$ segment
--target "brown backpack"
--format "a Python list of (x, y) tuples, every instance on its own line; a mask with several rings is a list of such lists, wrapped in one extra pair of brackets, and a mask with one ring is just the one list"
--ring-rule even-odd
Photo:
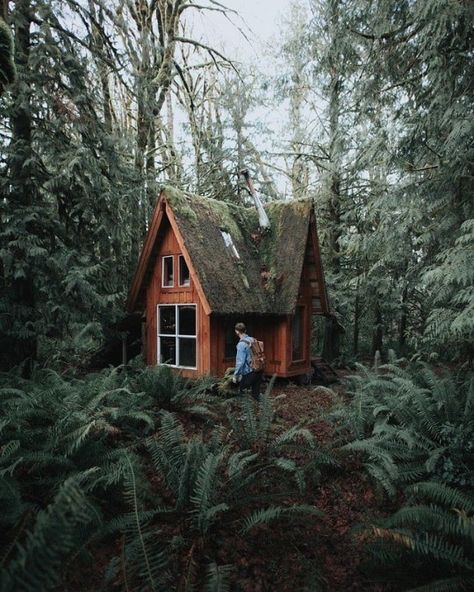
[(263, 371), (265, 366), (264, 343), (254, 338), (244, 339), (244, 341), (248, 344), (250, 351), (251, 357), (250, 364), (252, 371), (258, 372)]

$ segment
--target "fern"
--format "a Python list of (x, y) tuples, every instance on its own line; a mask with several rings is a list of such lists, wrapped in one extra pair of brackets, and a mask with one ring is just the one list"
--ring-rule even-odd
[[(473, 495), (433, 482), (424, 482), (409, 487), (406, 492), (411, 502), (397, 511), (379, 526), (372, 527), (366, 531), (371, 542), (369, 548), (375, 557), (385, 565), (404, 567), (412, 581), (420, 583), (412, 590), (467, 590), (474, 579), (474, 562), (472, 558), (472, 547), (474, 539)], [(421, 566), (414, 574), (406, 565)], [(398, 548), (402, 550), (401, 555), (390, 551)], [(420, 497), (423, 503), (417, 502)], [(425, 501), (431, 502), (428, 506)], [(429, 582), (424, 581), (429, 577)]]
[(208, 566), (207, 573), (206, 592), (230, 592), (231, 588), (230, 577), (234, 570), (233, 566), (229, 565), (218, 566), (215, 562)]
[(227, 510), (228, 506), (225, 502), (214, 506), (214, 501), (217, 496), (217, 473), (219, 465), (222, 460), (224, 452), (218, 455), (211, 453), (207, 455), (204, 461), (198, 471), (194, 489), (190, 499), (194, 507), (193, 514), (195, 517), (197, 527), (202, 534), (207, 534), (210, 526), (218, 514)]
[(129, 476), (125, 482), (125, 493), (130, 501), (132, 507), (134, 520), (134, 526), (141, 550), (141, 557), (143, 561), (144, 571), (146, 575), (146, 579), (152, 591), (158, 590), (158, 586), (156, 579), (160, 570), (166, 565), (166, 561), (161, 554), (151, 556), (147, 546), (147, 540), (143, 531), (141, 522), (141, 518), (139, 514), (134, 469), (130, 459), (127, 459), (129, 466)]
[[(132, 511), (114, 523), (128, 533), (124, 553), (127, 574), (152, 574), (156, 583), (162, 581), (153, 567), (155, 563), (163, 568), (178, 563), (183, 566), (183, 559), (177, 559), (178, 552), (184, 559), (184, 571), (180, 579), (180, 589), (192, 590), (198, 588), (203, 576), (198, 567), (214, 559), (215, 546), (211, 541), (222, 532), (234, 532), (236, 536), (258, 525), (281, 519), (292, 522), (303, 515), (320, 516), (315, 506), (294, 505), (262, 507), (262, 503), (268, 504), (287, 497), (277, 489), (268, 491), (269, 480), (281, 481), (281, 470), (299, 476), (301, 489), (304, 479), (294, 462), (287, 458), (270, 459), (260, 453), (248, 450), (233, 451), (231, 446), (223, 441), (223, 429), (218, 429), (205, 440), (197, 436), (187, 438), (182, 425), (174, 414), (162, 410), (160, 428), (154, 437), (147, 439), (147, 447), (155, 470), (154, 481), (160, 483), (160, 493), (153, 499), (154, 505), (150, 508), (138, 508), (137, 486), (129, 486), (130, 491), (127, 495)], [(225, 587), (227, 580), (216, 563), (213, 574), (209, 576), (206, 585)], [(174, 538), (166, 539), (162, 529), (173, 523)], [(121, 562), (116, 558), (109, 569), (116, 574)], [(155, 550), (150, 550), (151, 532), (155, 533)], [(133, 532), (129, 529), (133, 513), (136, 517)], [(165, 571), (162, 577), (174, 579)], [(299, 434), (294, 432), (291, 441)]]
[(273, 506), (263, 509), (257, 510), (248, 516), (243, 522), (241, 533), (245, 534), (258, 526), (265, 525), (276, 520), (279, 520), (284, 517), (288, 517), (293, 518), (297, 516), (311, 515), (321, 517), (322, 513), (318, 509), (313, 506), (300, 504), (301, 505), (296, 504), (289, 507), (277, 506)]
[(74, 553), (82, 544), (85, 532), (82, 527), (97, 528), (101, 521), (101, 516), (96, 507), (91, 504), (75, 480), (71, 479), (64, 483), (51, 505), (45, 510), (39, 513), (32, 531), (28, 533), (26, 542), (17, 549), (16, 555), (2, 579), (2, 590), (14, 590), (20, 592), (26, 592), (53, 589), (61, 583), (63, 562)]
[(382, 376), (365, 369), (363, 374), (349, 379), (349, 384), (353, 391), (353, 398), (349, 407), (340, 407), (331, 415), (336, 427), (350, 442), (342, 447), (341, 451), (358, 451), (367, 461), (367, 470), (392, 497), (399, 488), (408, 483), (433, 477), (465, 485), (474, 484), (471, 476), (474, 470), (470, 448), (471, 434), (474, 434), (474, 416), (471, 412), (472, 380), (459, 379), (448, 374), (438, 376), (424, 364), (416, 363), (405, 369), (392, 364), (379, 368), (385, 372)]

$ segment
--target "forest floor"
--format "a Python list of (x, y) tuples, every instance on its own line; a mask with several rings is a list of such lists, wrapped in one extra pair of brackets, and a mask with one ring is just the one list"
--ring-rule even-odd
[[(360, 524), (367, 524), (383, 515), (384, 500), (375, 491), (357, 458), (341, 460), (341, 466), (329, 472), (324, 471), (319, 484), (309, 489), (306, 502), (313, 504), (325, 514), (307, 534), (307, 540), (299, 540), (299, 546), (306, 548), (304, 555), (308, 558), (308, 546), (314, 545), (313, 554), (316, 568), (322, 581), (321, 589), (330, 592), (381, 592), (390, 589), (385, 585), (369, 581), (363, 571), (363, 545), (352, 530)], [(346, 397), (341, 383), (331, 385), (330, 390), (312, 385), (304, 387), (282, 382), (276, 385), (271, 396), (275, 400), (276, 422), (286, 429), (298, 423), (310, 430), (318, 444), (323, 448), (334, 443), (334, 429), (324, 417), (338, 399)], [(288, 572), (277, 591), (284, 592), (295, 590), (295, 569), (303, 560), (296, 546), (294, 552), (290, 550), (287, 556)], [(246, 592), (269, 589), (264, 587), (247, 587)]]
[[(393, 592), (392, 587), (372, 581), (363, 572), (363, 544), (353, 530), (361, 524), (368, 524), (384, 515), (389, 510), (383, 497), (379, 495), (371, 484), (359, 460), (354, 457), (342, 457), (338, 468), (325, 468), (320, 478), (308, 485), (302, 500), (300, 495), (294, 502), (314, 505), (323, 513), (322, 517), (309, 519), (294, 525), (289, 532), (277, 524), (259, 527), (255, 533), (246, 537), (225, 536), (215, 543), (220, 565), (231, 564), (236, 567), (232, 590), (236, 592), (360, 592)], [(324, 417), (336, 402), (346, 397), (342, 383), (336, 383), (327, 388), (315, 386), (299, 386), (287, 381), (280, 381), (275, 384), (270, 396), (275, 411), (274, 426), (277, 433), (298, 424), (311, 431), (322, 451), (336, 442), (333, 427)], [(87, 592), (98, 589), (111, 553), (120, 553), (121, 542), (117, 540), (113, 547), (102, 545), (96, 550), (95, 567), (90, 574), (73, 577), (67, 592)], [(188, 433), (199, 433), (203, 428), (202, 422), (190, 420), (189, 416), (178, 414)], [(236, 396), (228, 401), (235, 410), (240, 406)], [(308, 566), (312, 566), (313, 578), (308, 582)], [(226, 424), (224, 407), (222, 413), (222, 424)], [(121, 590), (122, 586), (118, 581), (114, 589)]]

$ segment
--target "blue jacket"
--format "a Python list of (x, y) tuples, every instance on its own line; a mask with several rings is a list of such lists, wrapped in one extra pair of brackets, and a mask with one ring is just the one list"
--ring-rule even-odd
[(246, 336), (241, 338), (241, 339), (237, 345), (237, 351), (235, 369), (234, 375), (236, 376), (249, 374), (252, 370), (251, 365), (251, 354), (250, 345), (252, 337)]

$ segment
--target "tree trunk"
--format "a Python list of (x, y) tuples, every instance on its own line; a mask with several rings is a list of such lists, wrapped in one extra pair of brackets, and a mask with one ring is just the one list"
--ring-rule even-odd
[(382, 355), (383, 345), (383, 336), (384, 332), (382, 312), (380, 306), (378, 299), (375, 304), (375, 321), (373, 329), (372, 344), (372, 356), (376, 356), (375, 355), (378, 350)]
[(399, 326), (399, 351), (402, 356), (405, 352), (406, 342), (406, 333), (408, 317), (407, 305), (408, 289), (408, 285), (406, 284), (403, 289), (401, 303), (401, 310)]
[(342, 329), (336, 318), (331, 316), (332, 317), (326, 317), (325, 322), (325, 328), (323, 346), (322, 357), (328, 361), (331, 362), (340, 356), (340, 337), (342, 333)]
[[(33, 160), (32, 155), (32, 120), (30, 102), (31, 90), (24, 79), (29, 67), (31, 12), (30, 0), (18, 0), (15, 9), (15, 61), (17, 65), (20, 79), (12, 88), (13, 104), (11, 120), (12, 138), (10, 148), (10, 160), (9, 164), (11, 208), (19, 219), (27, 215), (30, 208), (35, 203), (36, 187), (31, 169)], [(25, 328), (35, 322), (35, 289), (32, 268), (27, 266), (25, 276), (13, 278), (12, 283), (13, 300), (21, 314), (22, 334), (28, 333)], [(32, 364), (37, 357), (37, 336), (34, 332), (24, 336), (14, 335), (13, 358), (14, 364), (26, 360), (25, 373), (29, 374)], [(26, 223), (24, 230), (26, 236), (31, 230), (31, 223)], [(16, 253), (17, 258), (26, 258), (26, 253), (22, 250)]]
[[(329, 261), (331, 273), (337, 278), (340, 271), (340, 248), (339, 241), (341, 234), (341, 161), (342, 152), (341, 139), (341, 102), (340, 98), (342, 83), (340, 76), (341, 56), (338, 49), (339, 7), (340, 0), (330, 0), (330, 30), (331, 38), (330, 57), (331, 73), (329, 93), (329, 152), (332, 171), (329, 178), (328, 207), (329, 218), (328, 226), (330, 257)], [(330, 360), (340, 356), (340, 331), (338, 323), (334, 323), (334, 319), (328, 318), (325, 327), (324, 350), (327, 354), (327, 359)]]
[(354, 316), (353, 339), (353, 352), (356, 357), (358, 355), (359, 341), (359, 331), (360, 309), (360, 301), (359, 282), (359, 278), (357, 281), (355, 298), (354, 311)]

